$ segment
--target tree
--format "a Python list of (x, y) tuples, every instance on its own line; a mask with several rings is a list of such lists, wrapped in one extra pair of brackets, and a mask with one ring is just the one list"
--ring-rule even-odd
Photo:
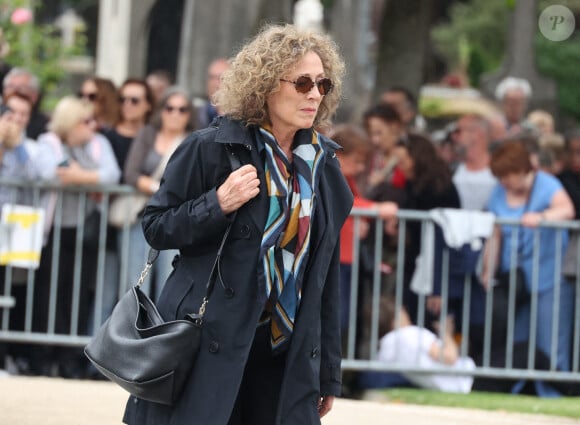
[[(437, 49), (446, 59), (451, 66), (464, 67), (469, 75), (471, 84), (480, 88), (481, 76), (499, 68), (505, 58), (510, 24), (510, 16), (516, 6), (529, 7), (535, 3), (528, 0), (520, 0), (520, 4), (513, 0), (471, 0), (466, 2), (454, 4), (451, 9), (449, 22), (441, 23), (433, 29), (432, 34)], [(579, 31), (580, 13), (580, 0), (562, 0), (557, 3), (570, 9), (576, 14), (576, 31), (568, 40), (556, 42), (545, 39), (537, 29), (534, 33), (534, 53), (536, 60), (535, 64), (538, 70), (543, 76), (553, 78), (557, 85), (557, 97), (559, 110), (568, 114), (580, 121), (580, 90), (575, 77), (580, 66), (580, 35)], [(547, 7), (554, 4), (552, 0), (537, 1), (536, 17)], [(467, 48), (467, 54), (460, 55), (462, 42)], [(521, 54), (517, 59), (526, 60), (517, 49), (510, 54)], [(511, 40), (521, 34), (511, 34)]]
[(393, 84), (405, 86), (417, 94), (424, 81), (426, 65), (430, 46), (430, 29), (437, 9), (440, 5), (440, 0), (408, 0), (404, 2), (393, 0), (385, 0), (379, 35), (378, 48), (376, 62), (377, 70), (376, 74), (375, 97), (379, 96), (381, 92)]
[[(580, 123), (580, 88), (577, 81), (577, 75), (580, 68), (580, 0), (568, 0), (557, 3), (567, 7), (575, 13), (576, 25), (576, 32), (568, 39), (561, 42), (550, 41), (538, 33), (535, 39), (535, 46), (537, 54), (538, 69), (545, 75), (553, 78), (558, 83), (557, 91), (560, 110), (575, 119), (577, 124)], [(552, 2), (542, 1), (539, 5), (540, 11), (552, 4)]]
[[(34, 10), (40, 7), (40, 3), (21, 0), (10, 0), (0, 7), (0, 27), (3, 31), (10, 50), (3, 60), (13, 67), (23, 67), (29, 70), (39, 78), (40, 84), (45, 94), (44, 101), (49, 107), (53, 100), (51, 96), (65, 76), (65, 70), (63, 66), (63, 61), (68, 58), (83, 53), (86, 40), (83, 35), (84, 28), (78, 28), (78, 35), (73, 46), (69, 47), (63, 46), (60, 35), (56, 28), (50, 24), (37, 24), (34, 19)], [(30, 4), (32, 8), (25, 7)]]
[(510, 10), (510, 4), (505, 0), (474, 0), (464, 3), (456, 3), (451, 6), (449, 14), (449, 20), (436, 25), (431, 32), (436, 49), (447, 61), (449, 68), (458, 70), (466, 73), (472, 86), (478, 86), (480, 77), (485, 73), (497, 69), (500, 65), (504, 54), (506, 42), (506, 31)]

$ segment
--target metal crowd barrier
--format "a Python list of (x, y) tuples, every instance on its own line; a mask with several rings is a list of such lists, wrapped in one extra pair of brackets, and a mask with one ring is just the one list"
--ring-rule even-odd
[[(32, 206), (41, 206), (44, 192), (51, 191), (57, 194), (53, 228), (54, 237), (52, 241), (55, 251), (51, 271), (46, 332), (37, 332), (33, 330), (35, 270), (16, 269), (9, 266), (4, 267), (4, 288), (0, 287), (0, 343), (26, 343), (71, 346), (84, 346), (102, 321), (103, 291), (106, 284), (105, 279), (106, 241), (109, 203), (113, 196), (134, 193), (134, 188), (124, 185), (110, 185), (67, 187), (41, 182), (23, 182), (19, 180), (0, 179), (0, 186), (20, 188), (29, 191)], [(441, 367), (434, 368), (410, 367), (397, 364), (387, 364), (377, 361), (376, 356), (379, 346), (378, 330), (380, 297), (384, 290), (381, 286), (381, 255), (383, 239), (383, 223), (374, 212), (355, 208), (351, 214), (354, 220), (353, 257), (350, 302), (350, 315), (342, 366), (344, 370), (394, 372), (406, 372), (469, 375), (493, 378), (538, 379), (548, 379), (552, 381), (580, 381), (580, 264), (573, 284), (575, 289), (574, 310), (574, 331), (572, 337), (571, 371), (558, 371), (553, 360), (548, 371), (534, 368), (534, 353), (530, 348), (526, 368), (513, 368), (512, 361), (513, 331), (515, 308), (512, 299), (509, 304), (505, 362), (505, 367), (495, 367), (491, 365), (492, 291), (487, 291), (486, 300), (482, 362), (475, 370), (469, 372)], [(79, 330), (79, 304), (77, 298), (81, 288), (82, 251), (83, 225), (78, 228), (74, 264), (73, 302), (70, 314), (70, 333), (57, 333), (55, 327), (57, 302), (58, 246), (61, 223), (63, 192), (78, 192), (80, 201), (77, 216), (81, 224), (87, 197), (92, 193), (100, 193), (101, 216), (97, 255), (96, 283), (89, 331), (82, 334)], [(359, 325), (360, 315), (358, 310), (360, 237), (357, 224), (362, 220), (375, 221), (373, 270), (371, 282), (371, 316), (368, 331), (370, 338), (361, 342)], [(408, 222), (417, 221), (427, 224), (431, 219), (427, 212), (400, 210), (398, 216), (398, 246), (396, 255), (398, 264), (405, 264), (405, 243)], [(466, 274), (464, 282), (463, 315), (460, 333), (460, 356), (466, 356), (468, 351), (470, 298), (473, 283), (470, 276)], [(24, 329), (14, 330), (11, 325), (13, 290), (16, 285), (25, 285)], [(121, 231), (122, 246), (120, 256), (118, 297), (126, 291), (130, 282), (123, 281), (126, 275), (129, 255), (129, 226), (127, 222)], [(447, 302), (449, 287), (448, 248), (442, 254), (443, 262), (442, 266), (440, 323), (444, 323), (448, 308)], [(403, 268), (398, 266), (394, 272), (396, 276), (396, 284), (393, 293), (398, 317), (402, 306)], [(571, 221), (546, 223), (541, 226), (557, 229), (557, 242), (567, 230), (580, 230), (580, 223)], [(425, 295), (419, 295), (417, 325), (425, 326)], [(532, 293), (532, 323), (535, 323), (537, 311), (535, 304), (537, 296)], [(517, 226), (516, 220), (497, 219), (495, 223)], [(555, 248), (556, 263), (560, 263), (564, 253)], [(530, 340), (530, 347), (535, 346), (535, 334), (532, 329)], [(363, 351), (368, 355), (358, 355), (361, 344), (366, 345)], [(534, 253), (536, 275), (538, 258)], [(560, 275), (561, 269), (557, 266), (555, 275)], [(537, 275), (532, 281), (537, 288)], [(540, 240), (536, 236), (535, 245)]]
[[(449, 375), (467, 375), (490, 378), (543, 380), (569, 382), (580, 382), (580, 261), (576, 268), (576, 277), (573, 282), (565, 283), (575, 286), (571, 363), (569, 371), (557, 370), (555, 362), (557, 346), (556, 336), (558, 321), (552, 320), (553, 332), (550, 365), (547, 371), (535, 368), (535, 325), (537, 321), (537, 292), (531, 291), (531, 325), (526, 367), (515, 368), (512, 363), (514, 336), (515, 304), (511, 290), (508, 308), (507, 336), (505, 346), (505, 367), (493, 367), (491, 359), (492, 348), (491, 341), (493, 294), (493, 285), (486, 293), (483, 349), (482, 360), (475, 370), (468, 371), (442, 367), (411, 367), (399, 364), (387, 364), (376, 359), (379, 346), (379, 299), (384, 290), (381, 286), (381, 251), (383, 247), (383, 222), (374, 211), (354, 208), (350, 215), (354, 218), (353, 256), (348, 329), (346, 333), (346, 349), (343, 356), (342, 366), (344, 370)], [(357, 309), (360, 301), (359, 263), (361, 244), (358, 228), (361, 220), (375, 221), (373, 272), (371, 286), (371, 307), (370, 332), (370, 337), (361, 342), (360, 313)], [(561, 272), (560, 264), (565, 253), (559, 248), (564, 232), (580, 229), (580, 223), (576, 221), (549, 221), (534, 229), (533, 267), (532, 288), (538, 288), (539, 246), (539, 232), (541, 228), (556, 228), (556, 247), (553, 251), (556, 264), (554, 276), (559, 276)], [(425, 223), (432, 221), (429, 212), (400, 210), (398, 214), (398, 225), (397, 264), (402, 265), (405, 261), (405, 241), (408, 223), (421, 221), (423, 231)], [(466, 275), (464, 281), (463, 314), (459, 338), (459, 350), (462, 357), (468, 354), (470, 299), (472, 287), (480, 282), (472, 282), (471, 276)], [(439, 323), (443, 323), (448, 311), (449, 277), (448, 263), (449, 249), (445, 247), (442, 254), (441, 301)], [(403, 267), (396, 267), (396, 287), (392, 294), (396, 304), (396, 319), (398, 322), (403, 302), (402, 298), (403, 284)], [(418, 312), (415, 323), (421, 327), (425, 327), (426, 295), (418, 295)], [(496, 218), (495, 224), (519, 227), (519, 220)], [(517, 229), (512, 235), (512, 253), (515, 252), (518, 234)], [(558, 302), (554, 301), (554, 317), (558, 314)], [(556, 300), (560, 290), (560, 282), (555, 286)], [(510, 285), (514, 284), (515, 273), (512, 273)], [(440, 328), (439, 337), (443, 337), (444, 329)], [(491, 246), (492, 253), (499, 247)], [(553, 318), (538, 318), (547, 321)]]
[[(64, 186), (54, 183), (39, 181), (24, 181), (20, 179), (0, 178), (0, 188), (12, 188), (19, 191), (9, 203), (45, 208), (47, 204), (47, 198), (53, 193), (54, 215), (52, 229), (53, 238), (47, 242), (52, 245), (53, 252), (49, 281), (49, 296), (47, 308), (46, 324), (46, 332), (33, 331), (34, 298), (37, 270), (20, 268), (7, 265), (1, 268), (0, 287), (0, 343), (26, 343), (71, 346), (83, 346), (89, 341), (90, 336), (106, 318), (102, 317), (103, 289), (105, 285), (105, 263), (107, 247), (108, 210), (111, 199), (115, 196), (135, 193), (135, 188), (127, 185), (102, 185)], [(74, 256), (72, 294), (72, 307), (70, 313), (70, 329), (68, 333), (56, 332), (55, 327), (57, 312), (57, 298), (63, 295), (57, 293), (59, 266), (59, 245), (62, 231), (63, 197), (64, 193), (77, 193), (79, 197), (78, 208), (76, 212), (78, 224)], [(99, 234), (95, 253), (97, 257), (96, 280), (94, 299), (90, 321), (90, 330), (83, 332), (79, 331), (80, 309), (78, 298), (83, 284), (81, 274), (85, 215), (87, 199), (92, 194), (99, 194), (98, 207), (100, 211)], [(127, 275), (127, 267), (129, 255), (129, 222), (118, 230), (121, 235), (121, 249), (119, 253), (119, 281), (118, 294), (119, 298), (128, 288), (128, 284), (123, 277)], [(13, 294), (18, 286), (25, 286), (24, 314), (23, 329), (14, 330), (12, 323), (15, 308)], [(2, 289), (2, 279), (5, 285)]]

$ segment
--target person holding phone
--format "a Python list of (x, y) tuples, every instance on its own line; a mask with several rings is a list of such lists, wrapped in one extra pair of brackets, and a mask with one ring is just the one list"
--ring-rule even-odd
[[(44, 150), (32, 140), (26, 137), (25, 132), (32, 108), (32, 101), (26, 96), (20, 93), (12, 93), (4, 99), (4, 103), (0, 104), (0, 211), (4, 204), (33, 205), (33, 190), (26, 187), (26, 182), (35, 180), (42, 176), (42, 170), (50, 166), (50, 153)], [(22, 329), (24, 325), (26, 290), (26, 285), (14, 285), (11, 290), (11, 294), (16, 298), (16, 306), (11, 310), (10, 329)], [(0, 343), (0, 369), (2, 369), (6, 353), (10, 354), (16, 365), (24, 365), (28, 363), (28, 346), (21, 344), (6, 345)], [(19, 187), (2, 184), (2, 178), (23, 180), (24, 186)], [(4, 294), (4, 282), (5, 272), (4, 267), (0, 265), (0, 294)], [(18, 372), (27, 372), (22, 369)]]
[[(14, 177), (31, 180), (41, 176), (41, 171), (47, 163), (46, 155), (40, 155), (38, 145), (32, 140), (26, 137), (25, 130), (29, 120), (32, 108), (32, 101), (26, 96), (19, 93), (13, 93), (6, 98), (1, 106), (0, 123), (0, 177)], [(0, 206), (6, 202), (25, 204), (30, 204), (32, 195), (30, 191), (0, 184)]]

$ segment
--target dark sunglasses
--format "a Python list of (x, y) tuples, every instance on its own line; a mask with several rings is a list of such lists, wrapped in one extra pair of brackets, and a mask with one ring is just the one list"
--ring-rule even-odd
[(126, 103), (128, 101), (133, 105), (138, 105), (142, 100), (142, 99), (138, 97), (128, 96), (120, 96), (119, 98), (119, 102), (122, 104)]
[(78, 94), (77, 94), (80, 99), (85, 99), (91, 102), (93, 102), (97, 100), (97, 93), (88, 93), (78, 92)]
[(164, 110), (170, 113), (171, 113), (175, 110), (179, 112), (180, 114), (184, 114), (188, 112), (189, 112), (189, 108), (185, 106), (182, 106), (178, 107), (169, 105), (165, 105), (164, 108)]
[(294, 81), (284, 79), (280, 79), (280, 81), (287, 82), (295, 85), (296, 92), (304, 94), (309, 93), (315, 85), (321, 95), (325, 95), (329, 94), (333, 87), (332, 81), (328, 78), (323, 78), (317, 81), (313, 81), (307, 76), (300, 76)]

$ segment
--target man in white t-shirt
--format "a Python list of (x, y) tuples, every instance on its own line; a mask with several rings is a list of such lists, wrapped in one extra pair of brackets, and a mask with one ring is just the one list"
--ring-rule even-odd
[(491, 138), (491, 127), (485, 118), (477, 115), (464, 115), (457, 121), (456, 142), (461, 161), (454, 174), (453, 181), (458, 191), (462, 209), (483, 210), (493, 189), (497, 183), (497, 179), (493, 176), (489, 167), (490, 156), (489, 149)]

